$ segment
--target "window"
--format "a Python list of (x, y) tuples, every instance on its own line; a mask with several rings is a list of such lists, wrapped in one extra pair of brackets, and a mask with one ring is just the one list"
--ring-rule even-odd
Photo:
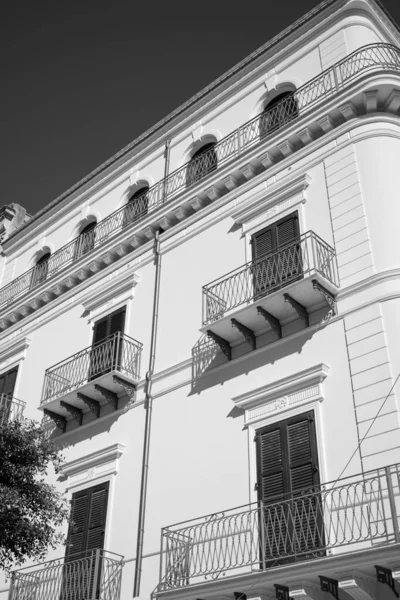
[(5, 424), (9, 420), (10, 416), (17, 374), (18, 372), (18, 367), (17, 367), (9, 371), (0, 375), (0, 426)]
[(89, 379), (93, 379), (114, 369), (117, 370), (121, 365), (123, 346), (123, 340), (122, 335), (124, 330), (126, 310), (125, 307), (95, 322), (93, 332), (92, 350), (90, 356), (90, 368)]
[(77, 259), (88, 252), (93, 249), (95, 245), (97, 221), (93, 221), (84, 227), (80, 233), (76, 241), (74, 251), (74, 258)]
[(262, 138), (274, 132), (298, 116), (299, 112), (296, 98), (293, 92), (283, 92), (277, 96), (266, 105), (260, 118), (260, 137)]
[(277, 289), (281, 286), (302, 277), (302, 261), (301, 248), (299, 242), (299, 232), (298, 215), (296, 211), (253, 235), (252, 240), (253, 272), (254, 298), (260, 297)]
[(204, 145), (194, 153), (188, 165), (186, 175), (186, 186), (189, 187), (206, 176), (210, 173), (216, 170), (218, 162), (215, 150), (215, 141)]
[[(93, 586), (99, 587), (101, 568), (98, 569), (97, 581), (94, 581), (95, 573), (95, 561), (89, 559), (92, 552), (97, 549), (103, 550), (106, 521), (109, 486), (109, 481), (73, 494), (71, 505), (71, 520), (68, 533), (66, 549), (63, 584), (66, 599), (87, 598), (92, 598)], [(73, 564), (67, 565), (73, 561), (81, 560), (87, 558), (80, 568)]]
[(263, 506), (264, 524), (265, 553), (263, 557), (268, 564), (275, 564), (323, 554), (320, 548), (324, 547), (323, 514), (319, 489), (320, 484), (314, 411), (310, 411), (262, 428), (256, 432), (257, 470), (257, 481), (258, 499)]
[(49, 251), (44, 254), (38, 259), (34, 268), (32, 271), (31, 277), (30, 288), (34, 287), (42, 282), (47, 279), (49, 261), (51, 254)]
[(149, 192), (149, 186), (144, 186), (139, 189), (131, 195), (125, 208), (124, 213), (123, 221), (123, 225), (126, 225), (135, 221), (144, 216), (148, 213), (149, 197), (148, 190)]

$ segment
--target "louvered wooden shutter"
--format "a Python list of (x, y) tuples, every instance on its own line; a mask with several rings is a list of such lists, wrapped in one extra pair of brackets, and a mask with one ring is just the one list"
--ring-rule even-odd
[(323, 515), (320, 497), (318, 493), (319, 477), (314, 412), (310, 411), (264, 428), (257, 432), (258, 496), (264, 507), (265, 558), (271, 564), (277, 561), (281, 564), (289, 556), (291, 560), (303, 558), (309, 554), (321, 555), (319, 548), (324, 547)]
[(95, 322), (94, 326), (93, 337), (93, 345), (95, 345), (103, 340), (107, 337), (108, 333), (108, 317), (105, 318), (100, 320), (96, 322)]
[(108, 497), (109, 482), (75, 493), (72, 498), (71, 515), (71, 519), (67, 541), (66, 560), (75, 560), (84, 556), (88, 550), (93, 550), (98, 548), (103, 549)]
[(125, 308), (121, 310), (110, 315), (109, 335), (111, 335), (117, 332), (124, 332), (125, 319), (125, 315), (126, 313)]
[(14, 394), (15, 384), (18, 371), (18, 367), (5, 373), (0, 376), (0, 395), (4, 394), (12, 397)]
[(298, 223), (298, 216), (296, 212), (281, 220), (276, 224), (276, 228), (277, 246), (280, 247), (293, 241), (297, 239), (299, 234)]

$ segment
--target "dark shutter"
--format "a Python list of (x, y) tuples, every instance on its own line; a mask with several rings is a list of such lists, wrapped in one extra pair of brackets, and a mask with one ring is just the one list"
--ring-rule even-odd
[(3, 425), (9, 420), (11, 409), (12, 400), (14, 393), (16, 379), (18, 371), (18, 367), (11, 370), (4, 374), (0, 375), (0, 424)]
[(310, 555), (321, 555), (319, 548), (324, 547), (323, 517), (321, 501), (318, 493), (319, 475), (314, 413), (310, 411), (264, 428), (258, 431), (256, 436), (257, 456), (258, 498), (263, 505), (265, 550), (264, 559), (270, 564), (303, 558)]
[(88, 550), (93, 550), (98, 548), (103, 549), (108, 497), (109, 483), (107, 482), (73, 494), (71, 506), (71, 519), (67, 541), (66, 560), (75, 560), (84, 556)]
[(4, 394), (12, 397), (14, 394), (15, 384), (18, 371), (18, 367), (11, 370), (4, 374), (0, 375), (0, 395)]
[(94, 324), (93, 340), (92, 344), (94, 345), (100, 342), (109, 336), (119, 331), (122, 332), (124, 331), (126, 308), (125, 307), (113, 313), (112, 313), (101, 319)]
[(301, 248), (299, 244), (294, 243), (299, 237), (298, 213), (296, 212), (283, 218), (264, 229), (254, 234), (252, 238), (253, 271), (254, 277), (255, 298), (261, 297), (269, 292), (274, 291), (277, 287), (301, 276), (302, 270)]
[[(71, 510), (71, 520), (68, 535), (64, 569), (63, 571), (62, 600), (75, 600), (79, 598), (92, 598), (94, 583), (96, 587), (96, 598), (99, 598), (99, 591), (101, 572), (101, 557), (96, 582), (94, 582), (95, 574), (95, 556), (92, 551), (104, 548), (104, 536), (106, 521), (109, 483), (107, 482), (73, 494)], [(80, 561), (74, 565), (73, 561)]]

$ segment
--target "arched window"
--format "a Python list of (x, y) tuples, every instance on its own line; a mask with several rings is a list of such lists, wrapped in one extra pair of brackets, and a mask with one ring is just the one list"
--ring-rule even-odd
[(74, 258), (77, 259), (88, 252), (94, 248), (96, 235), (96, 229), (97, 221), (92, 221), (82, 229), (76, 241), (74, 251)]
[(148, 211), (149, 199), (149, 186), (147, 185), (141, 187), (132, 194), (129, 198), (127, 205), (125, 206), (123, 224), (126, 225), (133, 222), (146, 215)]
[(216, 142), (211, 142), (204, 145), (193, 154), (187, 168), (186, 177), (186, 186), (189, 187), (206, 176), (213, 171), (216, 170), (218, 162), (215, 150)]
[(274, 132), (298, 116), (299, 112), (296, 98), (293, 92), (286, 91), (278, 95), (266, 105), (261, 115), (260, 130), (260, 137), (263, 137)]
[(34, 287), (42, 282), (47, 278), (49, 262), (48, 262), (51, 255), (50, 251), (45, 252), (37, 261), (35, 266), (32, 272), (30, 286), (31, 288)]

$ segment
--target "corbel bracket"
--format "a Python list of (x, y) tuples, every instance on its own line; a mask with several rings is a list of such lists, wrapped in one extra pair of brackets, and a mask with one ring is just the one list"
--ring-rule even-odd
[(272, 329), (274, 331), (278, 334), (279, 338), (282, 338), (282, 330), (281, 325), (279, 320), (270, 313), (260, 306), (258, 306), (257, 309), (258, 314), (261, 316), (268, 322)]
[(53, 420), (57, 427), (61, 429), (63, 433), (65, 432), (66, 428), (66, 422), (67, 422), (65, 417), (45, 408), (43, 411), (45, 415), (46, 415), (51, 419)]
[(274, 584), (275, 590), (275, 596), (277, 600), (292, 600), (294, 599), (290, 598), (289, 591), (289, 587), (279, 584)]
[(395, 587), (395, 583), (391, 569), (375, 565), (377, 580), (379, 583), (383, 583), (388, 585), (393, 592), (398, 599), (399, 595)]
[(136, 389), (136, 385), (128, 382), (116, 375), (114, 375), (113, 378), (113, 383), (115, 383), (123, 387), (127, 395), (131, 401), (134, 401), (135, 397)]
[(337, 600), (339, 600), (339, 588), (338, 581), (324, 576), (319, 576), (320, 580), (321, 590), (329, 593)]
[(112, 404), (113, 404), (114, 410), (117, 410), (118, 406), (118, 398), (117, 394), (98, 384), (94, 385), (96, 391), (98, 391), (106, 400)]
[(253, 331), (235, 319), (233, 317), (231, 320), (232, 327), (233, 327), (237, 328), (242, 335), (252, 348), (254, 351), (256, 348), (256, 337)]
[(100, 407), (101, 407), (99, 402), (86, 395), (81, 393), (77, 393), (77, 398), (83, 402), (89, 409), (91, 412), (95, 414), (96, 418), (99, 418), (100, 414)]
[(82, 410), (66, 402), (61, 400), (60, 402), (60, 406), (66, 410), (72, 417), (73, 420), (77, 421), (80, 426), (82, 425), (83, 415), (83, 414)]
[(291, 296), (287, 293), (285, 293), (284, 296), (284, 300), (290, 304), (295, 310), (299, 316), (304, 322), (306, 327), (310, 326), (309, 325), (309, 316), (307, 311), (306, 308)]
[(335, 298), (331, 292), (330, 292), (316, 280), (312, 280), (313, 289), (319, 292), (324, 298), (331, 309), (333, 313), (333, 315), (337, 314), (336, 302)]
[(215, 333), (211, 330), (207, 330), (207, 334), (209, 338), (213, 339), (216, 344), (218, 345), (221, 350), (227, 357), (229, 361), (232, 359), (232, 352), (230, 343), (226, 340)]

